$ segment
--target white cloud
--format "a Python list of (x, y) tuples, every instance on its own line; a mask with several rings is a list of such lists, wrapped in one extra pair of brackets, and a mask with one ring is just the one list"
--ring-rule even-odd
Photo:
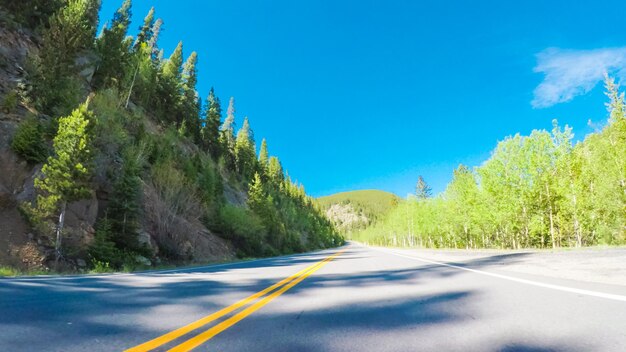
[(537, 65), (533, 72), (544, 73), (544, 80), (534, 89), (534, 97), (531, 103), (534, 108), (544, 108), (559, 103), (570, 101), (576, 96), (585, 94), (595, 87), (597, 83), (603, 80), (606, 73), (620, 77), (626, 75), (626, 47), (620, 48), (609, 48), (590, 50), (566, 50), (555, 48), (549, 48), (537, 54)]

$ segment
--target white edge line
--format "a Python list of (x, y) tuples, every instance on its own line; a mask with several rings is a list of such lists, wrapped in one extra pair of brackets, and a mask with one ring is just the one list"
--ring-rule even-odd
[(601, 298), (626, 302), (626, 296), (614, 294), (610, 294), (601, 292), (574, 288), (565, 286), (543, 283), (535, 281), (517, 278), (499, 274), (454, 265), (406, 255), (394, 252), (394, 251), (368, 247), (375, 250), (394, 255), (406, 258), (424, 262), (448, 267), (471, 272), (479, 274), (516, 282), (524, 284), (546, 288), (561, 291)]

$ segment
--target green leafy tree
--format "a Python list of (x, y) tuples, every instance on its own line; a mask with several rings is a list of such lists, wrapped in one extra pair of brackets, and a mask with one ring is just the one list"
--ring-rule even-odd
[[(554, 120), (552, 131), (535, 130), (528, 136), (517, 135), (506, 138), (497, 145), (490, 158), (474, 172), (463, 166), (454, 171), (453, 178), (442, 196), (421, 201), (408, 200), (400, 204), (377, 224), (358, 233), (355, 237), (365, 242), (392, 245), (442, 247), (496, 247), (503, 248), (580, 246), (598, 244), (626, 244), (626, 110), (623, 93), (612, 79), (606, 78), (609, 117), (608, 123), (602, 130), (587, 136), (583, 141), (573, 144), (573, 130), (567, 126), (561, 127)], [(297, 191), (290, 184), (287, 191), (295, 196)]]
[(624, 93), (619, 93), (619, 85), (615, 83), (613, 79), (607, 78), (605, 84), (609, 100), (607, 107), (609, 114), (609, 123), (601, 133), (599, 138), (590, 146), (591, 156), (596, 166), (597, 170), (593, 191), (598, 196), (595, 200), (598, 205), (595, 212), (604, 220), (596, 226), (597, 230), (595, 236), (599, 237), (599, 241), (605, 244), (623, 243), (626, 238), (626, 119), (625, 115), (626, 109), (624, 102)]
[(523, 138), (519, 135), (507, 138), (498, 144), (490, 159), (478, 170), (490, 206), (489, 210), (493, 218), (493, 227), (497, 234), (495, 241), (501, 243), (506, 243), (515, 249), (518, 245), (517, 236), (523, 220), (522, 201), (525, 188), (521, 185), (524, 181), (524, 167), (519, 167), (519, 162), (524, 159), (523, 154)]
[(452, 239), (454, 243), (458, 242), (468, 248), (476, 248), (477, 244), (471, 232), (477, 228), (476, 223), (480, 216), (477, 212), (480, 200), (479, 190), (473, 174), (466, 166), (461, 165), (453, 172), (453, 179), (446, 189), (445, 198), (449, 203), (449, 215), (453, 223), (459, 228), (455, 232), (463, 235)]
[(42, 176), (35, 181), (35, 187), (41, 192), (37, 198), (37, 207), (45, 217), (58, 212), (59, 216), (56, 232), (56, 263), (60, 257), (61, 241), (67, 203), (76, 200), (86, 197), (89, 193), (88, 182), (90, 178), (89, 166), (91, 162), (92, 151), (90, 149), (90, 122), (94, 120), (92, 113), (88, 110), (88, 103), (83, 103), (70, 115), (59, 119), (59, 126), (57, 134), (53, 140), (54, 156), (49, 157), (42, 169)]

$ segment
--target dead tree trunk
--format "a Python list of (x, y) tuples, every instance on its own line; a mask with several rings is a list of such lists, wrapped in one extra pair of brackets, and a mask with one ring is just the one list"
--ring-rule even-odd
[(64, 223), (66, 208), (66, 201), (63, 201), (61, 208), (61, 212), (60, 212), (58, 224), (56, 230), (55, 253), (55, 270), (58, 270), (58, 263), (61, 256), (62, 234)]

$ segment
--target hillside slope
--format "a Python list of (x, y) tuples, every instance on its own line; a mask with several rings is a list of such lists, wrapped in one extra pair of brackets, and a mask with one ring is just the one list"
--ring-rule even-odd
[(398, 196), (392, 193), (379, 190), (358, 190), (354, 191), (343, 192), (318, 198), (317, 201), (322, 207), (326, 211), (326, 215), (343, 231), (350, 231), (356, 229), (363, 228), (376, 221), (386, 214), (396, 206), (400, 200)]
[(203, 104), (195, 90), (197, 53), (191, 53), (184, 62), (182, 41), (167, 60), (159, 54), (157, 39), (162, 22), (151, 9), (137, 38), (128, 37), (131, 1), (124, 1), (110, 23), (96, 36), (100, 0), (35, 0), (31, 3), (0, 3), (0, 169), (0, 265), (26, 270), (47, 270), (55, 266), (59, 271), (129, 269), (163, 263), (185, 263), (229, 260), (237, 256), (266, 256), (335, 246), (343, 241), (301, 185), (286, 176), (279, 159), (268, 154), (267, 142), (263, 139), (259, 154), (250, 123), (246, 117), (237, 132), (234, 98), (230, 97), (225, 119), (218, 98), (212, 88)]

